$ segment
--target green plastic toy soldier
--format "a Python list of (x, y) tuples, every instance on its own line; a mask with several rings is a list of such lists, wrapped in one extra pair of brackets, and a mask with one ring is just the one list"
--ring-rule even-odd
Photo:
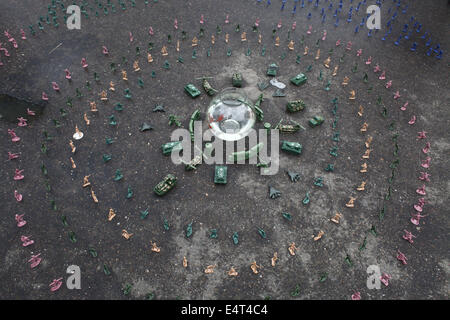
[(118, 181), (122, 179), (123, 177), (123, 176), (120, 169), (117, 169), (115, 174), (114, 181)]
[(117, 122), (114, 115), (111, 115), (109, 118), (110, 122), (108, 123), (112, 126), (116, 126), (117, 124)]
[(124, 91), (124, 97), (127, 99), (131, 99), (132, 97), (131, 92), (130, 94), (130, 89), (128, 88), (127, 87)]
[(307, 192), (305, 197), (302, 201), (303, 204), (305, 205), (309, 204), (310, 200), (309, 196), (309, 192)]
[(210, 232), (210, 236), (208, 236), (212, 239), (216, 239), (218, 237), (217, 233), (217, 229), (211, 229)]
[(127, 194), (126, 198), (129, 199), (133, 196), (133, 192), (131, 187), (129, 185), (127, 189)]
[(178, 127), (182, 126), (181, 125), (181, 123), (175, 115), (169, 115), (169, 125), (173, 125), (174, 124)]
[(234, 232), (232, 238), (234, 244), (237, 245), (239, 242), (239, 237), (237, 232)]
[(190, 223), (189, 223), (186, 229), (186, 237), (188, 238), (192, 235), (193, 231), (192, 226), (193, 222), (192, 222)]

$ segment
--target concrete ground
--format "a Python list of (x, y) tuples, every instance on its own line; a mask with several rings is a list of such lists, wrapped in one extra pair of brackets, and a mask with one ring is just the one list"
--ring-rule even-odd
[[(44, 31), (35, 24), (46, 14), (51, 1), (24, 0), (20, 4), (0, 3), (0, 30), (9, 30), (20, 46), (15, 50), (2, 34), (1, 41), (11, 54), (9, 58), (0, 53), (0, 92), (41, 104), (42, 90), (50, 96), (43, 113), (32, 118), (21, 110), (2, 107), (0, 124), (1, 186), (0, 257), (1, 299), (296, 299), (348, 299), (358, 290), (362, 299), (449, 299), (449, 151), (449, 8), (446, 1), (403, 1), (388, 40), (380, 41), (397, 2), (382, 2), (382, 29), (368, 38), (366, 29), (353, 33), (366, 9), (354, 13), (352, 23), (346, 23), (350, 2), (345, 1), (338, 28), (332, 15), (339, 2), (333, 1), (333, 11), (327, 11), (329, 1), (321, 0), (318, 8), (308, 1), (292, 15), (293, 1), (288, 1), (285, 11), (280, 11), (281, 1), (273, 1), (270, 7), (256, 1), (167, 1), (127, 3), (124, 11), (115, 0), (116, 13), (91, 10), (109, 1), (74, 1), (90, 3), (88, 19), (83, 15), (81, 30), (68, 30), (63, 23), (61, 8), (57, 9), (59, 28), (43, 23)], [(299, 121), (307, 131), (281, 135), (281, 139), (301, 142), (304, 151), (298, 156), (281, 153), (279, 174), (263, 177), (255, 165), (228, 165), (228, 184), (214, 185), (214, 167), (203, 164), (195, 171), (186, 171), (161, 154), (161, 145), (169, 141), (174, 127), (168, 125), (170, 114), (177, 115), (186, 129), (192, 112), (199, 107), (204, 114), (211, 99), (204, 93), (194, 101), (182, 91), (187, 82), (201, 88), (200, 77), (208, 76), (213, 87), (220, 89), (230, 86), (232, 72), (243, 72), (245, 90), (254, 102), (260, 93), (257, 83), (268, 80), (266, 69), (273, 61), (279, 65), (277, 80), (287, 83), (286, 97), (272, 97), (273, 87), (264, 90), (264, 121), (275, 125), (281, 118)], [(418, 227), (409, 221), (420, 196), (414, 191), (424, 183), (418, 179), (422, 170), (432, 175), (426, 184), (426, 204)], [(368, 266), (375, 265), (391, 276), (389, 286), (373, 291), (366, 287)], [(178, 176), (177, 186), (164, 197), (157, 197), (151, 189), (169, 172)], [(414, 40), (401, 39), (399, 47), (393, 44), (412, 15), (423, 25), (420, 33), (413, 31)], [(68, 290), (65, 285), (69, 264), (81, 267), (81, 290)], [(435, 46), (438, 42), (444, 52), (442, 60), (426, 55), (425, 40), (419, 38), (427, 29)], [(304, 111), (291, 115), (285, 112), (286, 101), (301, 98), (308, 104)], [(367, 174), (359, 173), (367, 137), (373, 136)], [(299, 88), (289, 84), (289, 79), (302, 71), (308, 75), (308, 83)], [(75, 142), (76, 153), (72, 155), (69, 143), (77, 124), (85, 138)], [(398, 165), (392, 185), (390, 164), (396, 159), (394, 136), (398, 132)], [(101, 102), (99, 94), (112, 80), (117, 91), (108, 93), (108, 103)], [(324, 125), (311, 129), (306, 122), (316, 114), (325, 117)], [(93, 201), (88, 188), (82, 188), (83, 178), (88, 174), (99, 203)], [(40, 253), (43, 261), (33, 270), (27, 262), (32, 254)], [(51, 280), (63, 277), (63, 286), (56, 292), (49, 291)], [(295, 51), (288, 50), (288, 31), (295, 20), (298, 26), (289, 35), (295, 42)], [(194, 59), (191, 41), (204, 28)], [(372, 71), (377, 62), (386, 73), (384, 82)], [(26, 226), (17, 228), (14, 214), (25, 214)], [(284, 170), (300, 172), (300, 180), (293, 184)], [(13, 181), (14, 169), (25, 169), (23, 181)], [(412, 244), (401, 238), (406, 228), (416, 236)], [(22, 141), (11, 143), (7, 129), (14, 129)], [(283, 193), (276, 199), (269, 198), (269, 184)], [(29, 119), (29, 127), (17, 127), (17, 115)], [(23, 248), (21, 235), (31, 236), (35, 243)], [(152, 41), (154, 62), (147, 63), (147, 48)], [(398, 249), (408, 257), (406, 266), (396, 259)], [(338, 97), (336, 128), (331, 100)], [(428, 155), (432, 159), (428, 171), (419, 165)], [(337, 211), (343, 215), (338, 225), (329, 221)], [(154, 126), (152, 131), (139, 132), (144, 121)], [(8, 151), (21, 154), (19, 159), (6, 161)], [(98, 113), (89, 112), (89, 101), (97, 101)], [(125, 175), (121, 181), (112, 181), (117, 168)], [(354, 209), (345, 206), (350, 196), (357, 197)], [(253, 261), (263, 267), (254, 275), (250, 266)], [(164, 105), (166, 113), (151, 112), (157, 104)], [(417, 131), (427, 131), (427, 140), (417, 140)], [(322, 24), (319, 12), (324, 6), (328, 19)], [(273, 28), (281, 39), (279, 47), (274, 46)], [(73, 73), (71, 82), (63, 78), (66, 67)], [(261, 19), (258, 33), (251, 31), (256, 18)], [(324, 187), (314, 186), (313, 179), (322, 176)], [(234, 278), (226, 274), (233, 265), (239, 275)], [(109, 126), (109, 115), (115, 115), (118, 126)], [(290, 256), (288, 246), (295, 241), (297, 252)], [(107, 220), (110, 207), (117, 213), (112, 222)], [(426, 156), (421, 150), (429, 141), (432, 149)], [(365, 192), (355, 191), (362, 181), (367, 181)], [(128, 241), (121, 236), (123, 228), (133, 235)], [(169, 56), (160, 55), (161, 46), (168, 45)], [(84, 56), (89, 64), (87, 72), (79, 64)], [(321, 230), (326, 233), (317, 242), (311, 238)], [(14, 189), (24, 196), (20, 203), (14, 199)], [(310, 204), (301, 204), (306, 192), (310, 192)], [(203, 272), (209, 264), (216, 266), (213, 274)], [(132, 92), (132, 100), (123, 98), (126, 87)], [(193, 235), (186, 237), (186, 227), (192, 222)], [(279, 254), (275, 268), (270, 265), (275, 251)], [(333, 146), (339, 146), (337, 158), (329, 154)], [(330, 162), (335, 165), (334, 173), (323, 170)], [(133, 72), (133, 61), (139, 60), (140, 72)], [(128, 82), (122, 81), (121, 69), (128, 71)], [(324, 67), (323, 62), (330, 53), (330, 70)], [(348, 87), (340, 85), (346, 75), (351, 78)], [(366, 134), (359, 131), (364, 122), (370, 124)], [(210, 229), (217, 229), (218, 238), (210, 239)], [(233, 244), (232, 233), (239, 233), (239, 244)], [(19, 29), (24, 28), (28, 40), (21, 40)], [(60, 92), (52, 91), (52, 81), (59, 83)], [(348, 100), (351, 89), (356, 91), (356, 101)], [(113, 110), (118, 101), (124, 105), (124, 111)], [(151, 251), (153, 241), (162, 250), (158, 253)], [(126, 198), (129, 185), (135, 193), (131, 199)], [(291, 222), (282, 217), (283, 211), (292, 214)], [(240, 33), (247, 31), (247, 42), (241, 42)], [(419, 44), (416, 52), (409, 51), (413, 41)], [(331, 139), (338, 130), (341, 138), (338, 143)], [(113, 156), (106, 164), (102, 159), (104, 153)], [(148, 208), (149, 215), (143, 220), (140, 212)], [(102, 45), (109, 49), (109, 56), (102, 55)], [(67, 97), (73, 98), (73, 107), (66, 106)], [(357, 115), (360, 104), (365, 108), (362, 117)], [(258, 227), (266, 232), (265, 240), (258, 234)], [(90, 119), (89, 127), (82, 118), (85, 112)], [(391, 184), (391, 198), (386, 201), (386, 192)], [(35, 36), (30, 35), (29, 24), (34, 24)], [(114, 138), (114, 144), (106, 145), (105, 138)], [(350, 40), (353, 44), (350, 52), (344, 48)], [(373, 61), (370, 67), (364, 63), (370, 55)], [(393, 80), (391, 89), (384, 88), (388, 80)], [(47, 155), (41, 152), (42, 143), (48, 148)], [(110, 63), (116, 63), (117, 71), (112, 73)], [(143, 89), (138, 86), (138, 77), (144, 81)], [(71, 231), (76, 235), (76, 243), (70, 240)], [(225, 43), (225, 32), (230, 34), (229, 44)], [(187, 32), (187, 40), (181, 40), (183, 30)], [(44, 130), (53, 138), (46, 142)], [(170, 224), (169, 230), (164, 229), (164, 219)], [(174, 50), (180, 38), (180, 53)], [(392, 99), (397, 89), (402, 97)], [(416, 124), (407, 123), (415, 114)], [(84, 96), (76, 98), (76, 87)], [(47, 178), (42, 172), (42, 165), (48, 170)], [(364, 73), (368, 73), (368, 84), (363, 81)], [(303, 55), (305, 46), (309, 47), (309, 55)], [(326, 41), (319, 40), (327, 29)], [(92, 258), (90, 247), (99, 254)], [(330, 91), (323, 90), (330, 79)], [(378, 218), (384, 205), (384, 219)], [(171, 68), (162, 68), (166, 59)], [(71, 169), (70, 156), (77, 166)], [(181, 265), (185, 256), (189, 267)], [(122, 291), (130, 283), (129, 294)], [(172, 26), (176, 17), (179, 29)], [(281, 18), (282, 29), (275, 27)], [(331, 75), (338, 64), (337, 76)], [(231, 23), (223, 23), (227, 14)], [(155, 35), (147, 33), (151, 25)], [(211, 34), (217, 41), (211, 46)], [(320, 47), (320, 59), (314, 59)], [(399, 110), (408, 101), (406, 111)], [(56, 129), (53, 119), (62, 125)], [(306, 34), (310, 24), (313, 34)], [(205, 24), (198, 23), (203, 14)], [(407, 13), (400, 13), (407, 4)], [(260, 32), (263, 44), (257, 41)]]

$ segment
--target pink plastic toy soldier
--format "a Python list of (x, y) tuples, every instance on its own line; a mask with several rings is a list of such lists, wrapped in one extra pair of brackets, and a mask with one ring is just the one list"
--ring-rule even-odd
[(10, 43), (11, 41), (13, 45), (13, 47), (17, 49), (18, 47), (18, 45), (15, 39), (13, 38), (9, 39)]
[(400, 109), (401, 111), (405, 111), (406, 109), (409, 104), (409, 102), (406, 102)]
[(401, 96), (398, 90), (397, 90), (394, 95), (394, 100), (397, 100), (400, 96), (401, 98)]
[(361, 296), (360, 292), (354, 292), (356, 293), (352, 294), (351, 299), (354, 300), (361, 300)]
[(17, 158), (20, 156), (16, 153), (12, 153), (8, 151), (8, 160), (12, 160)]
[(423, 139), (427, 138), (426, 133), (428, 132), (424, 131), (419, 132), (417, 133), (419, 134), (417, 138), (419, 139)]
[(54, 292), (58, 290), (61, 287), (62, 283), (62, 278), (58, 278), (60, 279), (54, 279), (50, 285), (49, 285), (50, 287), (50, 291)]
[(370, 65), (372, 62), (372, 58), (370, 55), (365, 63), (366, 65)]
[(107, 47), (106, 46), (102, 46), (102, 52), (104, 55), (108, 55), (109, 53), (109, 51)]
[(297, 29), (296, 28), (296, 24), (297, 26), (296, 21), (294, 21), (291, 28), (293, 30)]
[(42, 259), (40, 257), (40, 253), (36, 255), (32, 255), (30, 259), (27, 261), (30, 262), (30, 266), (32, 269), (38, 266), (40, 263)]
[(27, 222), (23, 219), (24, 214), (18, 215), (17, 213), (15, 216), (15, 220), (17, 223), (17, 227), (21, 228), (21, 227), (25, 226)]
[(225, 24), (228, 24), (229, 22), (229, 15), (226, 15)]
[(27, 114), (33, 116), (35, 116), (35, 112), (31, 110), (28, 108), (27, 109)]
[(309, 27), (306, 33), (309, 34), (313, 33), (312, 32), (312, 27), (310, 24)]
[(323, 33), (322, 41), (325, 41), (326, 40), (327, 32), (328, 31), (324, 30)]
[(12, 37), (7, 30), (5, 32), (4, 30), (4, 35), (9, 39), (13, 38)]
[(384, 71), (383, 71), (379, 78), (379, 80), (385, 80), (386, 78), (385, 74), (387, 73)]
[(405, 265), (407, 264), (406, 260), (407, 260), (406, 256), (401, 252), (398, 249), (397, 259), (400, 261)]
[(346, 48), (346, 50), (350, 51), (352, 48), (352, 42), (350, 41), (348, 41)]
[(381, 69), (379, 65), (377, 63), (376, 66), (374, 68), (374, 73), (377, 73), (381, 71)]
[(174, 21), (174, 28), (177, 29), (178, 29), (178, 22), (176, 18)]
[(23, 29), (20, 29), (21, 37), (24, 41), (25, 40), (27, 39), (25, 33)]
[(204, 24), (204, 15), (203, 14), (201, 15), (200, 24)]
[(18, 45), (15, 39), (13, 38), (12, 38), (8, 41), (12, 42), (14, 48), (17, 49), (18, 47)]
[(81, 64), (84, 69), (88, 68), (88, 66), (86, 58), (82, 58), (81, 63)]
[(389, 80), (386, 84), (385, 86), (387, 90), (388, 89), (392, 86), (392, 80)]
[(34, 242), (34, 240), (31, 240), (29, 236), (21, 236), (22, 245), (25, 247), (26, 247), (33, 244)]
[(419, 172), (421, 173), (421, 177), (420, 175), (419, 180), (424, 181), (425, 181), (429, 182), (430, 180), (429, 178), (431, 175), (425, 172)]
[(414, 208), (416, 211), (421, 213), (423, 211), (423, 207), (425, 203), (425, 199), (424, 198), (420, 198), (418, 204), (416, 204), (415, 203)]
[(426, 146), (422, 149), (423, 153), (426, 154), (430, 151), (430, 142), (427, 142)]
[(58, 91), (56, 92), (60, 91), (60, 87), (59, 86), (56, 82), (52, 82), (52, 86), (53, 90)]
[(340, 46), (341, 42), (341, 40), (340, 39), (336, 41), (336, 47)]
[(380, 277), (380, 281), (386, 286), (390, 285), (389, 284), (389, 280), (391, 279), (391, 276), (385, 273), (382, 273), (384, 274)]
[(16, 142), (20, 141), (20, 137), (18, 137), (14, 131), (14, 129), (8, 129), (8, 134), (10, 135), (11, 139), (12, 142)]
[(362, 54), (362, 49), (358, 49), (357, 52), (357, 57), (360, 57)]
[(414, 114), (408, 122), (408, 124), (412, 125), (415, 124), (416, 120), (416, 116)]
[(130, 43), (133, 42), (134, 38), (132, 33), (130, 31), (129, 34), (129, 39)]
[(49, 99), (46, 93), (44, 92), (42, 92), (42, 100), (46, 101), (50, 100)]
[(280, 19), (277, 25), (277, 28), (280, 29), (282, 27), (282, 23), (281, 19)]
[(429, 157), (427, 157), (424, 161), (423, 159), (421, 166), (424, 168), (428, 169), (430, 165), (431, 158)]
[(419, 205), (423, 207), (426, 203), (425, 198), (419, 198), (418, 203)]
[(421, 187), (417, 189), (416, 188), (416, 193), (423, 196), (426, 195), (425, 186), (426, 185), (422, 185), (422, 187)]
[(64, 70), (65, 74), (65, 78), (69, 80), (71, 80), (71, 74), (69, 70), (67, 69)]
[(149, 29), (149, 33), (150, 35), (154, 35), (154, 31), (152, 27), (150, 25)]
[(14, 192), (14, 196), (17, 202), (21, 202), (23, 198), (22, 194), (20, 194), (16, 189)]
[(3, 51), (5, 56), (8, 57), (10, 56), (9, 51), (5, 48), (0, 49)]
[(23, 177), (22, 173), (24, 170), (15, 169), (14, 181), (15, 180), (20, 180), (24, 179), (24, 175)]
[(413, 214), (413, 215), (410, 220), (411, 222), (412, 223), (417, 226), (418, 225), (420, 224), (420, 219), (424, 217), (427, 217), (419, 214)]
[(404, 230), (405, 234), (401, 237), (412, 244), (413, 242), (413, 238), (416, 238), (416, 236), (415, 236), (410, 232), (406, 230)]

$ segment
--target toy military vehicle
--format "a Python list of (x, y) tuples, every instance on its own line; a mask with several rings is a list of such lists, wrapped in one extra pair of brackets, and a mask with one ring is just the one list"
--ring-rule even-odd
[(294, 124), (282, 124), (281, 122), (283, 120), (280, 120), (280, 121), (276, 126), (275, 129), (277, 129), (281, 132), (286, 133), (294, 133), (300, 130), (301, 129), (306, 130), (305, 128), (298, 123), (292, 120), (290, 121)]
[(187, 84), (184, 88), (187, 93), (193, 98), (195, 98), (201, 94), (201, 92), (192, 84)]
[(302, 150), (302, 146), (300, 143), (296, 142), (282, 141), (282, 144), (281, 149), (287, 152), (293, 153), (298, 155), (301, 154)]
[(302, 73), (301, 73), (290, 79), (291, 82), (297, 86), (302, 85), (305, 83), (306, 83), (307, 79), (306, 75)]
[(277, 71), (278, 67), (275, 63), (270, 64), (267, 70), (267, 75), (270, 76), (275, 76), (277, 75)]
[(227, 167), (225, 166), (216, 165), (215, 168), (214, 184), (226, 184), (227, 182)]
[(311, 127), (315, 127), (322, 124), (324, 121), (324, 119), (320, 116), (314, 116), (313, 118), (308, 121), (310, 122), (308, 122)]
[(243, 82), (242, 74), (240, 73), (234, 73), (232, 76), (232, 85), (235, 87), (242, 87), (242, 80)]
[(204, 89), (210, 97), (211, 96), (212, 96), (218, 92), (218, 91), (214, 89), (211, 85), (206, 79), (207, 78), (203, 78), (202, 83)]
[(164, 195), (173, 188), (176, 184), (177, 179), (176, 178), (174, 175), (170, 174), (168, 174), (165, 178), (154, 187), (154, 191), (157, 195), (161, 196)]
[(163, 145), (162, 146), (162, 151), (164, 155), (169, 155), (174, 151), (178, 151), (182, 150), (182, 145), (180, 141), (176, 141), (174, 142), (170, 142)]
[(300, 111), (304, 109), (306, 105), (303, 100), (297, 100), (293, 101), (289, 101), (286, 106), (288, 111), (291, 112), (296, 112)]
[(202, 159), (203, 159), (202, 155), (199, 155), (195, 157), (188, 163), (185, 163), (185, 170), (187, 171), (196, 170), (198, 165), (200, 165), (202, 163)]

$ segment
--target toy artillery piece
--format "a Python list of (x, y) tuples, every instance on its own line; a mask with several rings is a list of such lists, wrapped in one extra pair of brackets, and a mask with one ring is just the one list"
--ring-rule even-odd
[(288, 111), (291, 112), (296, 112), (304, 110), (304, 109), (306, 106), (306, 105), (303, 100), (296, 100), (294, 101), (289, 101), (286, 106)]
[(298, 123), (292, 120), (290, 121), (294, 123), (295, 124), (281, 124), (281, 123), (283, 119), (281, 119), (279, 123), (275, 126), (275, 129), (277, 129), (281, 132), (286, 133), (294, 133), (300, 130), (301, 129), (306, 130), (305, 128)]
[(255, 113), (258, 120), (261, 121), (262, 121), (264, 117), (264, 113), (260, 107), (261, 103), (264, 101), (263, 94), (260, 94), (257, 101), (256, 102), (253, 107)]
[(164, 155), (169, 155), (173, 152), (176, 151), (180, 151), (183, 149), (180, 141), (176, 141), (174, 142), (170, 142), (163, 145), (162, 146), (162, 151)]
[(165, 178), (154, 187), (154, 191), (157, 195), (162, 196), (166, 194), (169, 191), (176, 185), (177, 179), (174, 175), (170, 174), (168, 174)]
[(188, 163), (185, 163), (185, 170), (189, 171), (194, 170), (196, 170), (198, 165), (200, 165), (202, 162), (202, 155), (199, 155), (195, 157)]

